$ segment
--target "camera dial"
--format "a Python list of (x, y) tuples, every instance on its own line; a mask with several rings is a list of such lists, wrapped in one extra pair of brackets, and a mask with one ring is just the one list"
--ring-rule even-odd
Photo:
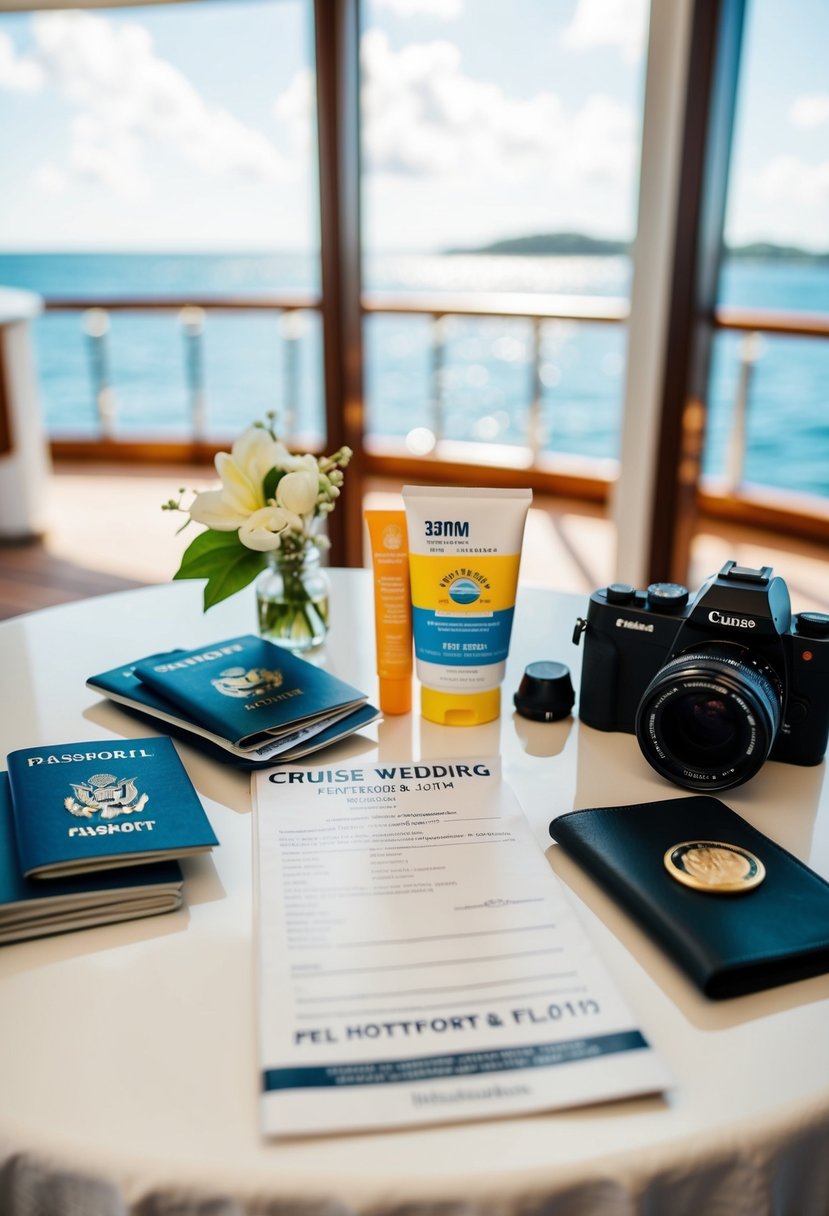
[(797, 630), (801, 636), (813, 638), (824, 638), (829, 637), (829, 614), (817, 612), (800, 612), (796, 618)]
[(728, 789), (747, 781), (760, 769), (770, 752), (782, 722), (783, 692), (780, 680), (772, 668), (735, 643), (717, 643), (695, 647), (672, 658), (656, 673), (642, 696), (636, 716), (635, 733), (644, 756), (655, 769), (670, 780), (687, 788), (710, 790)]
[(678, 612), (686, 606), (689, 596), (688, 588), (681, 584), (666, 582), (657, 582), (649, 585), (647, 589), (647, 596), (649, 605), (656, 610), (664, 612)]

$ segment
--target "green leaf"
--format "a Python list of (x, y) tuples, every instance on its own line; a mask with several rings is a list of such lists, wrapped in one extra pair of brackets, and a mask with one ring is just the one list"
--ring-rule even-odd
[(207, 582), (204, 591), (204, 611), (248, 585), (267, 564), (266, 555), (247, 548), (240, 541), (236, 532), (219, 532), (207, 530), (195, 538), (184, 552), (179, 569), (173, 579), (206, 578)]
[(232, 559), (233, 552), (243, 547), (236, 531), (220, 532), (208, 529), (196, 536), (182, 555), (180, 566), (173, 578), (207, 577), (214, 571), (215, 561), (220, 560)]
[(286, 471), (273, 466), (268, 472), (263, 480), (263, 490), (266, 503), (276, 497), (276, 490), (279, 482), (285, 474)]

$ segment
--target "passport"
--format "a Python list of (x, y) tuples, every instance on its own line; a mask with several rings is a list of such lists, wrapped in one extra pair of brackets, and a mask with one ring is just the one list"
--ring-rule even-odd
[(19, 868), (24, 877), (45, 878), (166, 860), (208, 850), (218, 842), (200, 800), (170, 738), (161, 736), (115, 742), (104, 740), (47, 745), (15, 750), (7, 756), (8, 778)]
[(13, 808), (7, 772), (0, 772), (0, 945), (53, 934), (173, 911), (181, 907), (183, 877), (176, 861), (166, 861), (120, 868), (115, 871), (56, 878), (47, 882), (23, 876), (18, 860)]
[[(156, 725), (161, 723), (167, 732), (193, 746), (211, 758), (247, 770), (291, 762), (342, 739), (379, 719), (379, 710), (366, 702), (324, 715), (294, 729), (289, 728), (281, 734), (267, 735), (261, 744), (242, 748), (193, 721), (185, 712), (136, 676), (136, 662), (131, 663), (88, 677), (86, 685), (141, 719)], [(155, 663), (176, 658), (188, 652), (179, 649), (144, 658), (143, 663)]]
[(255, 748), (339, 714), (344, 714), (367, 702), (366, 694), (313, 664), (256, 635), (245, 635), (193, 650), (177, 651), (135, 662), (133, 674), (153, 692), (184, 713), (187, 718), (215, 736), (224, 739), (239, 749)]

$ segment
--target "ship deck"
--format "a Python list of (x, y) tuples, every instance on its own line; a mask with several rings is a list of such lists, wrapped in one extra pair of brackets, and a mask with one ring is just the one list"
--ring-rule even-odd
[[(161, 503), (178, 496), (179, 488), (200, 489), (216, 484), (204, 467), (146, 467), (59, 462), (53, 470), (48, 487), (47, 527), (41, 541), (0, 546), (0, 619), (70, 601), (171, 579), (181, 554), (195, 530), (177, 534), (177, 516), (161, 510)], [(522, 559), (521, 583), (586, 594), (614, 579), (614, 529), (603, 507), (579, 501), (535, 495), (528, 519)], [(749, 526), (704, 522), (692, 545), (691, 589), (730, 558), (749, 566), (771, 565), (788, 581), (794, 609), (829, 611), (829, 548)], [(401, 506), (400, 485), (392, 481), (369, 479), (364, 500), (366, 507)]]

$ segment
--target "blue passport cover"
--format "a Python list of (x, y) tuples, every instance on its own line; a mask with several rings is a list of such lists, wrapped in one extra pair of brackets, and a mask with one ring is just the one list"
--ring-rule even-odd
[(322, 669), (255, 635), (244, 635), (194, 650), (177, 652), (140, 661), (135, 666), (136, 676), (168, 701), (181, 707), (189, 719), (238, 746), (261, 742), (280, 733), (294, 729), (312, 719), (352, 705), (356, 708), (367, 699), (365, 694)]
[[(164, 730), (198, 749), (211, 758), (248, 771), (291, 762), (343, 739), (379, 719), (381, 715), (375, 706), (365, 702), (310, 737), (274, 756), (260, 756), (255, 749), (244, 752), (230, 748), (229, 742), (191, 721), (180, 707), (172, 704), (135, 676), (135, 664), (130, 664), (90, 676), (86, 686), (102, 694), (138, 719), (151, 724), (163, 723)], [(184, 653), (180, 651), (164, 652), (166, 656)], [(161, 660), (162, 654), (150, 658)]]
[(172, 858), (210, 848), (218, 842), (189, 777), (169, 737), (159, 736), (121, 741), (98, 740), (40, 746), (12, 751), (7, 758), (17, 846), (22, 873), (41, 877)]
[(141, 915), (173, 910), (181, 905), (182, 872), (176, 861), (165, 861), (108, 871), (54, 879), (47, 883), (25, 877), (21, 871), (17, 852), (13, 808), (8, 773), (0, 771), (0, 941), (8, 942), (121, 919), (132, 919), (138, 908)]

